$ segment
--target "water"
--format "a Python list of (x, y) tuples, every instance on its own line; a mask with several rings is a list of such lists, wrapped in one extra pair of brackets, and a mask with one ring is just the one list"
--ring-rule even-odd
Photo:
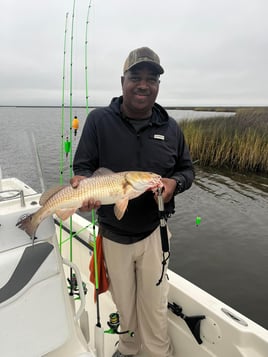
[[(267, 179), (260, 182), (256, 181), (252, 177), (250, 183), (244, 176), (229, 177), (222, 174), (209, 173), (198, 170), (195, 184), (190, 191), (184, 193), (176, 198), (177, 214), (170, 220), (170, 226), (174, 236), (172, 240), (172, 255), (170, 267), (194, 283), (263, 326), (268, 328), (268, 296), (267, 275), (268, 253), (267, 226), (268, 208)], [(195, 216), (201, 216), (201, 223), (197, 228), (195, 221)]]
[[(191, 189), (176, 197), (176, 214), (169, 220), (169, 225), (172, 232), (170, 268), (266, 328), (268, 328), (268, 287), (267, 283), (268, 259), (268, 178), (251, 175), (232, 174), (215, 170), (205, 171), (197, 167), (196, 179)], [(28, 144), (33, 132), (38, 146), (38, 151), (46, 188), (58, 184), (60, 171), (61, 113), (61, 108), (0, 108), (1, 137), (0, 144), (0, 165), (3, 177), (15, 176), (27, 182), (36, 190), (40, 190), (37, 166), (33, 145)], [(171, 115), (179, 120), (185, 117), (191, 118), (193, 111), (170, 111)], [(73, 109), (72, 115), (79, 117), (81, 129), (84, 123), (86, 115), (84, 109)], [(69, 182), (69, 162), (67, 158), (64, 162), (64, 181)], [(69, 127), (69, 110), (65, 110), (65, 117), (66, 126), (63, 131), (64, 137), (68, 135)], [(202, 218), (201, 223), (197, 228), (195, 221), (198, 215)], [(74, 151), (78, 142), (81, 132), (79, 128), (78, 136), (74, 141)]]

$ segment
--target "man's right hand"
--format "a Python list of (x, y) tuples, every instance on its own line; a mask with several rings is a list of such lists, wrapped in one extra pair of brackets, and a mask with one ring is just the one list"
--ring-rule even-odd
[[(95, 201), (94, 198), (90, 198), (90, 199), (84, 201), (82, 205), (79, 210), (82, 212), (85, 212), (90, 211), (93, 209), (97, 209), (101, 206), (101, 202), (99, 201)], [(71, 178), (70, 183), (73, 188), (77, 188), (78, 187), (80, 182), (88, 177), (84, 176), (81, 176), (77, 175)]]

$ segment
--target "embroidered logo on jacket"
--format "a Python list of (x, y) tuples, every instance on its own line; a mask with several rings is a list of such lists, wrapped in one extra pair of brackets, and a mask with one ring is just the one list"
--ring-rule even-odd
[(161, 140), (165, 140), (165, 136), (160, 134), (154, 134), (154, 139)]

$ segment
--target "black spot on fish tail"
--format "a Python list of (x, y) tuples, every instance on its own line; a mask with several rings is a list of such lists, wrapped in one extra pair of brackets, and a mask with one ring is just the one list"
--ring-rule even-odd
[(29, 235), (31, 239), (35, 239), (35, 235), (37, 228), (36, 224), (34, 224), (33, 219), (34, 214), (29, 214), (31, 215), (24, 215), (21, 217), (20, 218), (16, 224), (17, 227), (24, 231)]

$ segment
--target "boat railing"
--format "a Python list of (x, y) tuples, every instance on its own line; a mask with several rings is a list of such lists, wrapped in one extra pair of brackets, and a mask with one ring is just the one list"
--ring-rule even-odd
[(17, 198), (18, 198), (19, 196), (20, 200), (21, 207), (25, 207), (25, 201), (24, 194), (23, 190), (12, 189), (10, 190), (6, 190), (0, 191), (0, 202), (3, 201), (5, 201)]

